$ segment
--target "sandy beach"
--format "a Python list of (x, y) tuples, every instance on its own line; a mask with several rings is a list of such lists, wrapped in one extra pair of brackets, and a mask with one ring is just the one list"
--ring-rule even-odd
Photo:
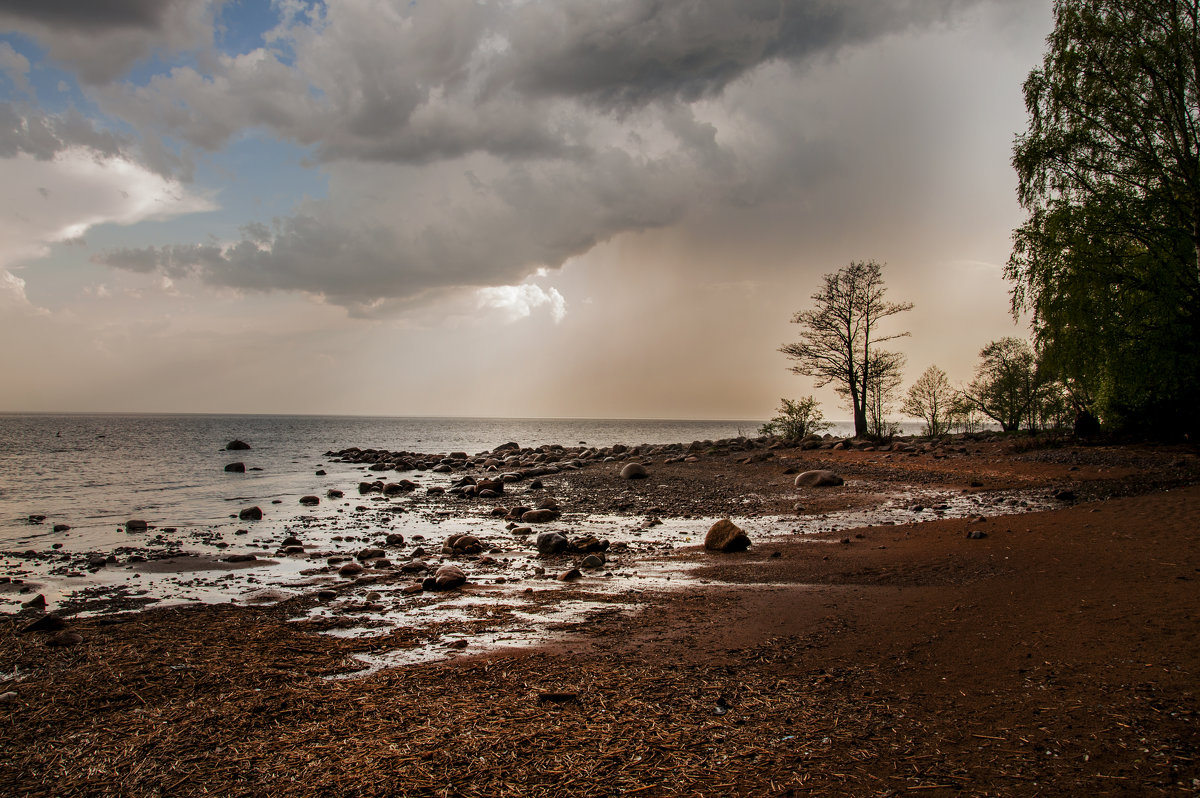
[[(499, 582), (495, 553), (461, 557), (468, 584), (437, 595), (423, 623), (379, 625), (376, 634), (330, 634), (372, 615), (372, 597), (413, 579), (373, 569), (323, 588), (362, 612), (314, 613), (332, 599), (313, 590), (263, 600), (90, 613), (28, 630), (43, 615), (32, 609), (0, 616), (1, 783), (13, 795), (1143, 795), (1200, 793), (1197, 624), (1200, 617), (1200, 459), (1191, 447), (958, 438), (936, 447), (835, 451), (748, 444), (695, 453), (690, 462), (648, 457), (649, 479), (621, 480), (619, 460), (540, 477), (565, 512), (616, 518), (652, 539), (658, 525), (696, 538), (689, 546), (613, 551), (611, 570), (659, 575), (640, 582), (588, 571), (569, 583), (554, 578), (580, 563), (582, 553), (539, 557), (544, 574)], [(698, 545), (710, 519), (742, 518), (754, 544), (745, 553), (715, 554)], [(547, 611), (585, 603), (587, 612), (565, 613), (537, 645), (521, 638), (532, 605)], [(483, 519), (486, 509), (515, 497), (481, 503), (428, 495), (427, 512)], [(847, 479), (841, 488), (794, 488), (794, 473), (828, 467)], [(785, 534), (790, 523), (841, 515), (862, 524), (805, 535)], [(434, 661), (385, 667), (389, 653), (433, 644), (447, 653)], [(501, 540), (503, 520), (480, 521)]]

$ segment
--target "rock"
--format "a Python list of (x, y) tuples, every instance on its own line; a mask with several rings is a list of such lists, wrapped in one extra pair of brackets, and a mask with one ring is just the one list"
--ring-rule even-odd
[(387, 545), (392, 545), (403, 546), (405, 543), (405, 539), (402, 534), (394, 533), (389, 533), (385, 538)]
[(536, 539), (536, 546), (540, 554), (545, 555), (553, 555), (562, 553), (568, 548), (569, 542), (566, 537), (556, 532), (543, 532), (538, 535)]
[(307, 506), (314, 506), (320, 503), (319, 497), (312, 495), (304, 495), (299, 500), (299, 504)]
[(1054, 498), (1059, 501), (1068, 502), (1076, 500), (1076, 495), (1072, 490), (1063, 489), (1054, 493)]
[(514, 527), (511, 531), (514, 536), (524, 536), (532, 534), (533, 531), (531, 527)]
[(236, 554), (224, 558), (224, 561), (230, 563), (236, 563), (253, 562), (257, 561), (256, 555), (248, 553)]
[(48, 605), (44, 595), (40, 593), (22, 604), (22, 608), (29, 609), (43, 609)]
[(71, 529), (70, 525), (63, 523), (53, 525), (53, 532), (58, 533), (69, 531)]
[(350, 577), (358, 575), (364, 571), (364, 567), (357, 562), (352, 561), (344, 564), (338, 570), (339, 575), (345, 577)]
[(470, 535), (456, 535), (447, 540), (447, 545), (456, 553), (474, 554), (483, 551), (483, 543), (477, 538)]
[(967, 539), (977, 540), (986, 538), (988, 536), (987, 533), (981, 530), (969, 530), (966, 535)]
[(303, 546), (297, 545), (289, 546), (283, 548), (282, 552), (286, 555), (301, 555), (305, 554), (305, 550)]
[(356, 555), (358, 560), (363, 561), (381, 558), (385, 556), (384, 550), (377, 548), (365, 548)]
[(556, 580), (565, 582), (578, 580), (583, 576), (581, 572), (578, 568), (573, 568), (557, 575)]
[(261, 520), (263, 516), (262, 510), (257, 506), (242, 509), (239, 513), (239, 520), (245, 521), (250, 520)]
[(524, 523), (545, 523), (555, 521), (559, 516), (559, 512), (546, 508), (542, 509), (529, 510), (521, 515), (520, 521)]
[(465, 639), (455, 639), (457, 640), (450, 641), (445, 644), (445, 648), (456, 649), (460, 650), (465, 649), (468, 645), (468, 641)]
[(436, 590), (448, 590), (457, 588), (466, 583), (467, 577), (464, 571), (456, 565), (442, 565), (435, 573), (434, 578)]
[(797, 487), (825, 487), (840, 486), (844, 484), (843, 478), (831, 471), (825, 470), (811, 470), (800, 473), (795, 479), (793, 484)]
[(644, 479), (649, 476), (647, 470), (641, 463), (632, 462), (625, 465), (620, 472), (620, 477), (627, 480)]
[(81, 634), (77, 632), (69, 630), (65, 630), (57, 633), (46, 642), (47, 646), (58, 647), (66, 647), (76, 645), (83, 642), (83, 638)]
[(19, 696), (15, 691), (8, 691), (0, 694), (0, 704), (6, 704), (17, 703)]
[(705, 538), (705, 548), (711, 551), (730, 552), (745, 551), (751, 544), (749, 537), (729, 519), (722, 519), (714, 524), (708, 531)]
[(302, 546), (303, 542), (295, 536), (289, 536), (283, 540), (280, 544), (281, 547), (298, 546)]
[(130, 519), (125, 524), (125, 528), (126, 532), (142, 532), (147, 531), (148, 525), (145, 520), (137, 519)]
[(60, 630), (66, 627), (66, 621), (61, 617), (54, 613), (47, 613), (32, 621), (22, 628), (20, 632), (51, 632)]
[(231, 451), (238, 451), (251, 449), (250, 445), (240, 440), (235, 439), (226, 445), (225, 449)]
[(401, 590), (402, 595), (414, 595), (423, 592), (423, 587), (421, 583), (412, 583), (402, 587)]
[(578, 536), (570, 541), (570, 548), (576, 551), (587, 553), (602, 552), (609, 548), (609, 541), (600, 539), (593, 535)]
[(228, 463), (224, 468), (224, 472), (237, 473), (245, 473), (246, 467), (243, 462)]
[(327, 498), (332, 499), (343, 498), (344, 494), (343, 491), (336, 489), (329, 489), (327, 492)]
[(316, 592), (317, 598), (322, 601), (329, 601), (335, 599), (338, 595), (337, 591), (330, 589), (322, 589)]
[(604, 559), (600, 556), (596, 554), (590, 554), (582, 560), (581, 567), (589, 569), (597, 569), (602, 567), (605, 563)]

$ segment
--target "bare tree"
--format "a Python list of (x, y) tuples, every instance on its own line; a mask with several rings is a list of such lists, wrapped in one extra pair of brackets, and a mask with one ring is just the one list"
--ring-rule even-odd
[(931, 365), (910, 388), (903, 408), (904, 412), (923, 419), (925, 423), (925, 434), (934, 437), (944, 434), (949, 428), (953, 401), (956, 393), (950, 384), (944, 371), (935, 365)]
[(817, 378), (817, 387), (834, 383), (840, 393), (848, 398), (853, 413), (856, 437), (869, 434), (867, 405), (877, 366), (889, 360), (883, 355), (898, 356), (875, 349), (878, 344), (909, 335), (908, 331), (880, 336), (877, 326), (885, 318), (912, 309), (912, 303), (895, 303), (884, 300), (886, 291), (881, 274), (882, 266), (875, 261), (853, 262), (834, 273), (824, 275), (822, 288), (810, 297), (816, 305), (813, 309), (797, 313), (791, 321), (802, 326), (802, 339), (798, 342), (784, 345), (779, 350), (798, 363), (791, 369), (794, 373)]

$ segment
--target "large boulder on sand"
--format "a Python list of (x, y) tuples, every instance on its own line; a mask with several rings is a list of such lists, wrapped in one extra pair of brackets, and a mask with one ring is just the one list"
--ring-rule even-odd
[(627, 480), (640, 479), (644, 479), (648, 477), (648, 473), (646, 469), (641, 463), (632, 462), (625, 465), (620, 472), (620, 477)]
[(536, 539), (536, 546), (540, 554), (547, 555), (552, 555), (561, 553), (567, 550), (569, 543), (568, 539), (564, 536), (556, 532), (543, 532), (538, 535)]
[(713, 525), (708, 531), (705, 538), (705, 548), (712, 551), (729, 552), (745, 551), (752, 543), (745, 532), (728, 519), (722, 519)]
[(825, 487), (840, 486), (844, 484), (844, 479), (832, 471), (824, 470), (812, 470), (803, 472), (796, 476), (794, 483), (795, 487)]
[(467, 577), (464, 571), (457, 566), (451, 565), (443, 565), (435, 572), (434, 581), (437, 590), (450, 590), (461, 586), (466, 583)]
[(247, 450), (251, 449), (250, 445), (240, 440), (235, 439), (226, 445), (225, 449), (229, 451), (238, 451)]
[(239, 520), (245, 521), (250, 520), (261, 520), (263, 516), (262, 510), (259, 507), (255, 506), (253, 507), (245, 508), (239, 511)]

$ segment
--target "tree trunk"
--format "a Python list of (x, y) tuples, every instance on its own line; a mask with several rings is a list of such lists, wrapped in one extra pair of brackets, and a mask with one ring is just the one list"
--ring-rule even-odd
[(866, 403), (855, 401), (854, 414), (855, 437), (860, 438), (866, 436), (868, 431), (868, 423), (866, 411), (863, 405)]

